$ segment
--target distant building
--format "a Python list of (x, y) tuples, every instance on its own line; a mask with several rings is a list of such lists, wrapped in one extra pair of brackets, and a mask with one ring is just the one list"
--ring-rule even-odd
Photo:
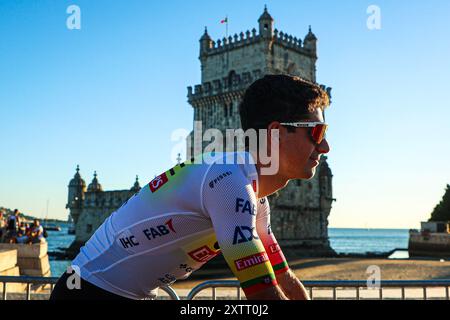
[(94, 172), (94, 177), (92, 181), (86, 189), (86, 184), (79, 172), (79, 167), (77, 166), (75, 177), (69, 182), (68, 202), (66, 206), (69, 210), (75, 226), (75, 232), (76, 238), (70, 249), (74, 255), (84, 243), (90, 238), (93, 233), (111, 213), (115, 211), (128, 199), (141, 189), (137, 176), (134, 184), (130, 189), (111, 191), (103, 191), (102, 185), (99, 183), (96, 172)]
[(409, 235), (408, 251), (410, 257), (450, 257), (450, 226), (449, 221), (431, 221), (426, 222), (421, 222), (421, 228), (420, 232), (416, 230), (410, 230)]
[[(194, 109), (194, 121), (202, 121), (203, 129), (214, 128), (222, 130), (240, 128), (240, 120), (238, 112), (238, 106), (246, 89), (251, 83), (267, 74), (291, 74), (316, 83), (317, 39), (310, 29), (303, 40), (274, 29), (274, 20), (265, 8), (258, 21), (259, 32), (255, 29), (213, 42), (206, 29), (200, 40), (201, 84), (188, 88), (188, 101)], [(328, 240), (328, 218), (333, 200), (332, 193), (332, 174), (327, 161), (327, 157), (322, 157), (314, 179), (307, 181), (291, 181), (286, 188), (269, 198), (272, 214), (272, 228), (282, 246), (298, 249), (300, 253), (321, 255), (333, 253)], [(77, 171), (69, 186), (69, 197), (67, 206), (76, 226), (76, 239), (72, 248), (75, 252), (92, 234), (101, 223), (124, 202), (140, 189), (138, 180), (131, 189), (118, 191), (104, 191), (99, 183), (96, 175), (86, 191), (86, 184)], [(330, 94), (331, 89), (321, 86)]]

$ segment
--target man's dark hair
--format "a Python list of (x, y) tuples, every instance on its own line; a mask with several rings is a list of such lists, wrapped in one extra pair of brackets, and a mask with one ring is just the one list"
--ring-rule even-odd
[(276, 121), (284, 122), (293, 121), (298, 121), (305, 118), (309, 114), (313, 112), (318, 108), (325, 109), (329, 104), (329, 99), (327, 93), (317, 85), (313, 83), (300, 78), (286, 75), (266, 75), (249, 86), (239, 107), (242, 128), (244, 131), (251, 128), (256, 130), (261, 129), (266, 129), (271, 122)]

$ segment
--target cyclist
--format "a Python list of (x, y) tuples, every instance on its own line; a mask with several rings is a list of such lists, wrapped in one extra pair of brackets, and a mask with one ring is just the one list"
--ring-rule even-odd
[[(62, 276), (55, 287), (51, 299), (136, 299), (155, 298), (158, 287), (171, 284), (178, 279), (184, 279), (221, 252), (228, 265), (238, 279), (247, 299), (309, 299), (301, 282), (290, 269), (270, 227), (270, 209), (267, 197), (286, 186), (290, 179), (312, 179), (321, 156), (330, 150), (325, 137), (326, 125), (323, 118), (323, 110), (329, 103), (327, 94), (317, 85), (299, 78), (283, 75), (268, 75), (253, 83), (246, 91), (239, 109), (243, 130), (254, 129), (267, 129), (267, 138), (260, 138), (258, 151), (247, 149), (241, 152), (205, 153), (178, 165), (159, 175), (107, 218), (88, 241), (73, 262), (72, 266), (81, 282), (81, 288), (70, 290), (67, 284), (71, 277), (67, 272)], [(270, 166), (259, 157), (261, 148), (278, 161), (278, 170), (269, 174), (262, 173)]]

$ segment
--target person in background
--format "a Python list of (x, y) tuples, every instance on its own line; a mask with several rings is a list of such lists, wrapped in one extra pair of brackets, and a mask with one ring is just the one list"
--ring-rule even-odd
[(22, 244), (31, 243), (31, 239), (30, 234), (31, 236), (31, 230), (27, 230), (25, 223), (21, 223), (21, 227), (20, 227), (16, 237), (15, 238), (14, 243)]
[(30, 239), (32, 244), (44, 242), (46, 241), (44, 237), (44, 230), (38, 219), (34, 219), (34, 223), (32, 229), (31, 227)]
[(27, 227), (25, 222), (21, 222), (20, 224), (19, 231), (18, 230), (19, 235), (23, 236), (24, 235), (27, 233)]
[(6, 241), (11, 243), (11, 239), (12, 240), (18, 236), (18, 234), (20, 222), (19, 210), (15, 209), (13, 214), (8, 217), (7, 227), (6, 232)]
[(0, 211), (0, 243), (2, 243), (5, 235), (6, 231), (5, 211), (3, 209), (1, 210)]

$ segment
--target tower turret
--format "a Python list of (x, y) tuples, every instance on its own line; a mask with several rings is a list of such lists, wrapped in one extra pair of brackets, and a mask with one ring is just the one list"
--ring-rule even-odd
[(320, 197), (321, 205), (322, 209), (329, 210), (331, 209), (331, 205), (333, 200), (332, 189), (332, 178), (333, 176), (330, 168), (327, 162), (327, 157), (323, 155), (319, 170), (319, 177)]
[(102, 192), (103, 190), (101, 185), (98, 181), (96, 171), (94, 171), (94, 177), (91, 183), (88, 187), (88, 192)]
[(81, 177), (79, 170), (79, 165), (77, 165), (76, 172), (73, 179), (69, 182), (68, 189), (68, 202), (66, 206), (67, 209), (70, 209), (70, 214), (73, 218), (75, 225), (81, 212), (84, 199), (84, 194), (86, 191), (86, 185), (85, 181)]
[(309, 50), (313, 53), (316, 54), (317, 50), (317, 38), (311, 29), (311, 26), (309, 26), (309, 31), (304, 40), (304, 48), (305, 48)]
[(133, 186), (130, 190), (134, 192), (135, 193), (139, 192), (141, 188), (139, 183), (138, 180), (138, 175), (136, 175), (136, 180)]
[(258, 20), (259, 26), (259, 33), (263, 38), (267, 39), (271, 39), (273, 36), (273, 30), (274, 20), (268, 12), (266, 5), (263, 13)]
[(207, 27), (205, 27), (205, 31), (203, 35), (200, 39), (200, 57), (204, 56), (213, 46), (213, 41), (209, 35), (207, 31)]

